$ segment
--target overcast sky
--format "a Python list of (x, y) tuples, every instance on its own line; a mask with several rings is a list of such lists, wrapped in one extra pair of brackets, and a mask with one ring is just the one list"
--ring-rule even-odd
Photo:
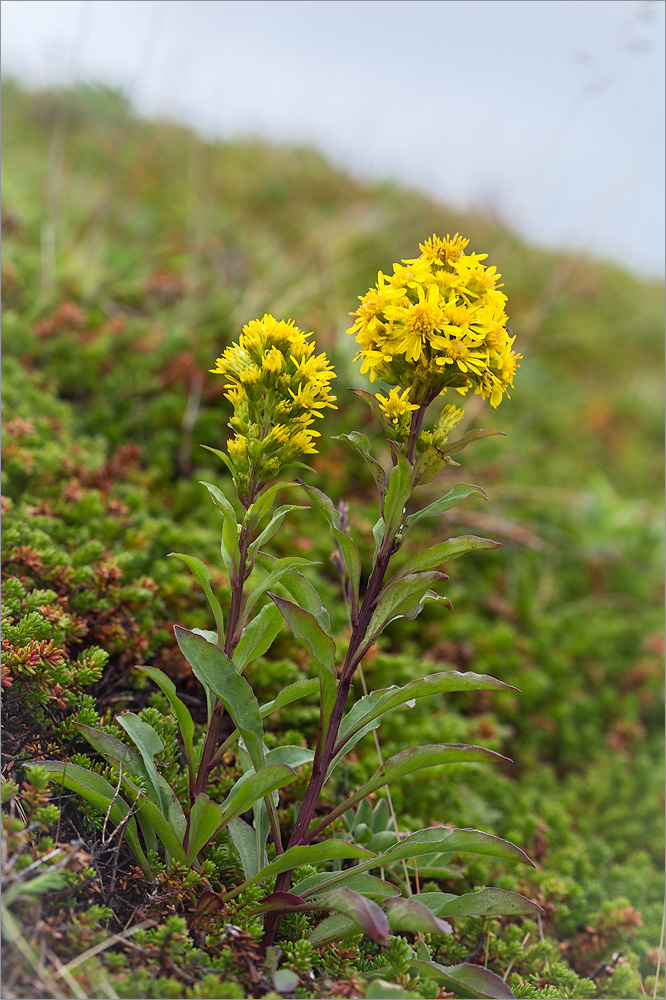
[(288, 142), (310, 142), (357, 175), (398, 179), (452, 204), (486, 206), (540, 244), (581, 249), (621, 262), (641, 274), (660, 275), (664, 270), (664, 0), (313, 0), (2, 0), (2, 71), (34, 86), (79, 79), (122, 86), (142, 113), (178, 118), (211, 135), (257, 134)]

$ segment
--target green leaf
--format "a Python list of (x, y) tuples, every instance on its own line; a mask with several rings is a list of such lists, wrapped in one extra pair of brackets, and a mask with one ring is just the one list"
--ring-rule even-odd
[(390, 472), (388, 485), (385, 499), (383, 515), (385, 524), (385, 533), (392, 541), (402, 524), (406, 504), (412, 492), (411, 473), (411, 466), (405, 457), (400, 454), (396, 456), (397, 463)]
[(290, 891), (304, 898), (314, 897), (337, 885), (343, 885), (366, 896), (381, 899), (401, 895), (400, 889), (380, 878), (366, 874), (356, 874), (354, 867), (338, 872), (324, 872), (309, 876), (292, 887)]
[(543, 909), (539, 904), (518, 893), (491, 887), (478, 891), (458, 896), (444, 903), (437, 912), (439, 916), (497, 916), (542, 913)]
[(121, 784), (125, 792), (130, 798), (142, 821), (150, 824), (157, 836), (162, 842), (169, 856), (178, 862), (184, 864), (185, 860), (185, 854), (182, 845), (184, 830), (176, 830), (170, 817), (165, 816), (161, 809), (133, 782), (127, 774), (123, 773), (121, 777)]
[(252, 543), (249, 547), (248, 552), (251, 559), (261, 547), (274, 536), (281, 526), (287, 513), (297, 509), (308, 509), (307, 507), (296, 505), (283, 505), (276, 510), (269, 523)]
[(334, 913), (317, 925), (307, 938), (314, 947), (322, 947), (332, 942), (337, 941), (358, 933), (358, 926), (354, 921), (339, 913)]
[(211, 587), (212, 572), (201, 559), (181, 553), (172, 552), (167, 555), (179, 559), (189, 568), (194, 578), (202, 589), (207, 599), (215, 621), (219, 643), (223, 647), (225, 634), (224, 618), (221, 606)]
[(207, 488), (211, 498), (223, 515), (223, 526), (221, 552), (229, 577), (240, 569), (240, 554), (238, 542), (239, 527), (235, 510), (228, 498), (214, 485), (202, 481), (201, 484)]
[(384, 539), (386, 528), (385, 522), (383, 517), (380, 517), (375, 523), (372, 528), (372, 532), (375, 543), (374, 555), (373, 558), (376, 559)]
[(506, 757), (481, 747), (461, 744), (435, 744), (406, 750), (390, 758), (376, 770), (369, 780), (325, 817), (308, 836), (315, 836), (356, 803), (380, 788), (418, 770), (443, 764), (480, 761), (508, 761)]
[(494, 429), (476, 429), (469, 432), (457, 441), (446, 444), (444, 449), (447, 455), (452, 455), (461, 451), (470, 443), (476, 440), (489, 436), (505, 436), (505, 432)]
[(246, 679), (237, 673), (233, 664), (218, 646), (214, 646), (192, 632), (175, 624), (174, 629), (179, 646), (195, 675), (203, 684), (207, 685), (222, 702), (243, 739), (255, 767), (258, 771), (263, 765), (264, 760), (263, 739), (263, 727), (256, 697)]
[(303, 640), (315, 660), (335, 678), (335, 666), (336, 646), (334, 640), (326, 633), (313, 615), (291, 602), (274, 594), (268, 593), (277, 606), (296, 637)]
[(258, 524), (261, 519), (270, 513), (278, 492), (282, 489), (287, 488), (294, 488), (295, 482), (279, 482), (264, 490), (257, 498), (248, 510), (247, 515), (250, 523)]
[(231, 791), (222, 807), (221, 816), (221, 824), (225, 825), (242, 813), (246, 812), (254, 803), (275, 791), (297, 780), (298, 776), (293, 769), (284, 764), (274, 764), (263, 767), (254, 773), (250, 772), (242, 776)]
[(441, 498), (419, 511), (409, 516), (406, 521), (406, 530), (411, 530), (415, 524), (424, 518), (438, 516), (456, 506), (469, 496), (474, 495), (487, 499), (487, 495), (481, 487), (465, 484), (458, 484)]
[(29, 767), (39, 766), (46, 770), (50, 779), (57, 782), (66, 788), (79, 794), (104, 815), (108, 813), (110, 820), (117, 826), (126, 820), (124, 837), (144, 872), (148, 874), (149, 868), (148, 863), (140, 843), (135, 820), (131, 816), (127, 818), (131, 810), (123, 798), (116, 793), (116, 789), (103, 777), (80, 766), (59, 761), (40, 761), (25, 765)]
[(369, 624), (362, 645), (362, 650), (367, 650), (390, 622), (402, 616), (412, 621), (419, 614), (425, 598), (433, 585), (449, 578), (443, 573), (432, 571), (427, 573), (410, 574), (391, 581), (380, 592), (378, 602)]
[(414, 487), (428, 484), (435, 480), (445, 466), (450, 465), (459, 465), (447, 455), (434, 446), (428, 448), (416, 458), (412, 472), (412, 480)]
[(278, 694), (275, 699), (261, 706), (260, 712), (262, 719), (285, 706), (310, 695), (314, 694), (318, 690), (319, 684), (316, 678), (312, 678), (295, 682), (282, 689)]
[[(138, 750), (123, 743), (115, 737), (102, 731), (75, 722), (76, 727), (95, 750), (116, 768), (120, 765), (124, 766), (131, 775), (140, 779), (146, 788), (150, 789), (153, 797), (159, 806), (160, 802), (159, 795), (155, 788), (151, 777), (147, 770), (142, 756)], [(138, 820), (147, 850), (156, 850), (158, 845), (155, 832), (142, 813), (138, 812)]]
[[(307, 578), (296, 569), (288, 569), (281, 575), (279, 583), (290, 595), (300, 607), (314, 615), (318, 621), (322, 610), (321, 600), (316, 590)], [(263, 552), (258, 552), (256, 559), (257, 564), (270, 572), (278, 560), (273, 556)]]
[[(488, 675), (471, 672), (446, 671), (415, 680), (402, 687), (394, 686), (384, 689), (380, 689), (358, 700), (343, 719), (340, 728), (338, 747), (350, 741), (364, 727), (373, 720), (380, 718), (386, 713), (405, 704), (413, 703), (417, 699), (441, 693), (484, 690), (518, 690)], [(350, 745), (344, 752), (348, 752)]]
[(407, 1000), (414, 994), (406, 992), (402, 986), (380, 978), (371, 980), (367, 985), (364, 996), (366, 1000)]
[(456, 997), (478, 1000), (515, 1000), (515, 995), (499, 976), (481, 966), (464, 963), (453, 966), (443, 966), (436, 962), (415, 960), (410, 963), (410, 968), (416, 969), (423, 978), (433, 979), (444, 984), (448, 990), (453, 991)]
[(138, 667), (141, 671), (148, 675), (158, 686), (166, 696), (172, 711), (178, 722), (183, 742), (185, 753), (189, 765), (193, 770), (194, 764), (193, 744), (194, 734), (194, 722), (189, 710), (176, 693), (176, 687), (172, 680), (159, 669), (150, 667)]
[(315, 565), (316, 563), (310, 560), (300, 557), (286, 557), (276, 560), (272, 565), (271, 570), (267, 578), (251, 592), (247, 600), (244, 618), (247, 621), (252, 610), (260, 597), (278, 582), (286, 574), (296, 566)]
[(251, 879), (267, 861), (264, 845), (258, 850), (257, 838), (255, 829), (242, 819), (238, 817), (229, 821), (228, 830), (240, 858), (245, 879)]
[(58, 891), (67, 887), (68, 880), (65, 872), (52, 868), (24, 881), (16, 881), (3, 891), (3, 904), (9, 907), (17, 898), (38, 896), (51, 891)]
[(380, 502), (383, 504), (386, 482), (386, 477), (384, 469), (379, 462), (375, 460), (370, 451), (370, 442), (366, 435), (353, 431), (354, 432), (333, 436), (337, 440), (348, 440), (357, 450), (365, 460), (371, 472), (377, 486), (380, 498)]
[(441, 827), (430, 827), (414, 833), (376, 857), (372, 863), (361, 862), (356, 867), (356, 871), (366, 871), (378, 867), (384, 867), (404, 859), (409, 859), (433, 853), (437, 851), (451, 853), (470, 853), (516, 861), (535, 867), (533, 863), (521, 849), (509, 842), (474, 829), (453, 829)]
[(148, 793), (150, 798), (157, 805), (162, 806), (158, 777), (153, 758), (164, 751), (164, 745), (161, 739), (152, 726), (142, 720), (134, 713), (126, 713), (115, 718), (118, 723), (127, 733), (136, 746), (142, 758), (145, 770), (149, 780)]
[(451, 925), (447, 922), (436, 917), (429, 908), (414, 898), (401, 898), (387, 899), (385, 904), (390, 928), (395, 931), (413, 931), (427, 933), (448, 935), (452, 933)]
[(150, 782), (148, 793), (152, 784), (157, 796), (147, 795), (159, 808), (182, 844), (184, 838), (187, 824), (181, 805), (175, 794), (163, 777), (158, 773), (154, 764), (153, 757), (164, 750), (162, 740), (151, 726), (132, 713), (125, 713), (124, 715), (116, 717), (118, 722), (134, 742), (142, 757)]
[[(376, 856), (361, 847), (340, 840), (330, 839), (314, 845), (301, 845), (290, 848), (281, 855), (264, 867), (252, 878), (233, 890), (234, 896), (245, 890), (249, 884), (264, 881), (283, 872), (291, 870), (301, 865), (315, 865), (332, 860), (355, 859), (369, 859), (372, 866)], [(230, 893), (226, 898), (232, 898)]]
[(341, 552), (351, 586), (351, 609), (354, 619), (358, 611), (359, 592), (362, 569), (362, 562), (360, 554), (356, 545), (349, 535), (339, 527), (340, 514), (328, 496), (318, 489), (311, 487), (299, 480), (300, 485), (327, 520), (330, 530), (338, 545)]
[(240, 640), (234, 652), (233, 661), (239, 673), (243, 672), (248, 663), (261, 656), (269, 649), (282, 627), (283, 619), (281, 614), (274, 604), (270, 603), (264, 606), (256, 617), (245, 626)]
[(206, 793), (199, 793), (192, 806), (190, 813), (188, 844), (185, 859), (186, 865), (191, 866), (199, 853), (212, 838), (220, 827), (222, 820), (222, 811), (219, 805), (210, 801)]
[(501, 547), (501, 543), (488, 539), (470, 535), (451, 538), (411, 557), (405, 563), (397, 572), (390, 582), (403, 578), (416, 572), (430, 570), (451, 559), (456, 558), (470, 551), (486, 549), (496, 549)]
[(283, 745), (275, 748), (267, 752), (265, 758), (267, 764), (285, 764), (291, 768), (295, 768), (311, 762), (314, 757), (314, 751), (305, 747), (293, 745)]
[(228, 455), (216, 448), (206, 445), (201, 445), (201, 447), (209, 451), (221, 459), (224, 464), (225, 464), (232, 475), (232, 477), (235, 477), (234, 467)]

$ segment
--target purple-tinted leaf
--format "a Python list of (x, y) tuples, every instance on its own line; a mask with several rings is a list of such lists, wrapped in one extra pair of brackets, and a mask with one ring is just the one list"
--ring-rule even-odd
[(410, 967), (415, 969), (423, 976), (441, 982), (459, 998), (471, 998), (471, 1000), (515, 1000), (515, 995), (503, 980), (494, 973), (480, 966), (464, 963), (452, 966), (444, 966), (432, 961), (414, 960)]
[(390, 928), (395, 931), (412, 931), (437, 934), (452, 934), (452, 929), (448, 922), (437, 918), (429, 908), (413, 898), (388, 898), (384, 904), (386, 909)]

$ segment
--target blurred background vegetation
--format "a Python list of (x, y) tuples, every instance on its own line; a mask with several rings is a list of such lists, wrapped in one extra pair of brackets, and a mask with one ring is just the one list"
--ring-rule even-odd
[[(483, 829), (519, 843), (539, 864), (525, 875), (484, 860), (455, 864), (449, 876), (456, 892), (491, 883), (526, 893), (546, 907), (540, 925), (485, 920), (482, 947), (519, 996), (654, 996), (663, 906), (663, 684), (663, 284), (644, 282), (613, 266), (533, 248), (486, 215), (462, 214), (392, 184), (360, 184), (311, 151), (250, 142), (205, 142), (184, 127), (134, 118), (121, 94), (98, 87), (28, 93), (3, 83), (3, 424), (5, 777), (21, 784), (20, 760), (82, 750), (71, 722), (112, 724), (115, 713), (148, 705), (149, 693), (131, 670), (139, 661), (161, 666), (183, 687), (200, 722), (206, 714), (172, 640), (171, 623), (208, 627), (206, 609), (184, 569), (165, 558), (171, 549), (196, 553), (214, 566), (222, 594), (216, 514), (198, 480), (214, 478), (224, 489), (226, 470), (199, 445), (223, 445), (228, 414), (221, 381), (206, 372), (245, 322), (268, 311), (314, 333), (337, 367), (340, 410), (328, 414), (315, 467), (321, 487), (349, 503), (352, 528), (367, 536), (376, 517), (372, 482), (358, 458), (332, 437), (355, 428), (376, 436), (368, 410), (344, 388), (366, 384), (354, 365), (348, 315), (381, 269), (416, 253), (424, 237), (460, 231), (502, 271), (516, 348), (525, 355), (512, 398), (494, 412), (476, 396), (466, 399), (465, 426), (496, 427), (507, 435), (478, 442), (446, 476), (486, 487), (491, 502), (468, 501), (432, 531), (486, 535), (503, 542), (501, 551), (471, 555), (449, 567), (452, 614), (433, 606), (415, 623), (394, 623), (364, 666), (373, 689), (449, 667), (490, 673), (523, 692), (438, 698), (387, 719), (379, 732), (384, 756), (427, 741), (478, 742), (514, 758), (502, 771), (481, 764), (426, 771), (392, 793), (404, 828), (444, 822)], [(343, 637), (327, 531), (311, 517), (287, 520), (274, 550), (321, 560), (317, 575)], [(87, 996), (100, 975), (119, 996), (227, 996), (155, 985), (161, 967), (145, 972), (108, 957), (78, 983)], [(302, 675), (307, 661), (283, 631), (268, 659), (254, 664), (252, 682), (266, 695)], [(69, 959), (94, 879), (42, 906)], [(275, 724), (275, 742), (298, 742), (312, 737), (313, 709), (300, 707)], [(125, 913), (99, 861), (101, 896), (110, 913), (96, 916), (110, 934)], [(344, 781), (359, 782), (378, 762), (369, 738), (350, 760)], [(448, 957), (458, 961), (473, 948), (480, 927), (459, 920)], [(36, 836), (25, 823), (14, 850), (42, 857), (54, 833)], [(29, 970), (19, 962), (12, 973), (14, 995), (29, 996)], [(36, 934), (35, 909), (20, 911), (25, 940)]]

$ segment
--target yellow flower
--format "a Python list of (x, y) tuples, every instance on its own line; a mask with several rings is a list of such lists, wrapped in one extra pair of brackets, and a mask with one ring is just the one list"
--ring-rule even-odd
[(410, 390), (404, 389), (401, 397), (399, 388), (394, 388), (389, 391), (388, 398), (380, 393), (375, 394), (382, 412), (388, 421), (397, 425), (401, 417), (419, 408), (418, 404), (411, 403), (408, 398)]
[(228, 442), (228, 450), (241, 498), (253, 497), (263, 482), (277, 474), (281, 466), (296, 459), (301, 455), (315, 453), (314, 440), (319, 435), (309, 427), (315, 417), (324, 416), (320, 411), (327, 407), (335, 408), (335, 396), (331, 394), (331, 382), (336, 375), (325, 354), (315, 355), (315, 346), (306, 339), (312, 335), (303, 332), (291, 321), (279, 321), (267, 313), (261, 319), (253, 320), (244, 326), (238, 342), (227, 347), (211, 371), (225, 377), (226, 398), (235, 406), (230, 426), (237, 436)]
[(457, 233), (442, 239), (434, 235), (420, 246), (422, 256), (393, 265), (393, 273), (389, 278), (380, 271), (375, 287), (360, 297), (360, 307), (351, 315), (354, 321), (348, 332), (355, 335), (359, 349), (355, 359), (361, 361), (361, 374), (368, 373), (371, 381), (378, 377), (394, 387), (410, 391), (410, 400), (416, 405), (425, 405), (450, 387), (463, 394), (473, 387), (495, 407), (511, 385), (519, 356), (510, 351), (514, 340), (507, 328), (506, 297), (500, 290), (500, 275), (494, 266), (485, 266), (486, 254), (467, 253), (468, 240)]

